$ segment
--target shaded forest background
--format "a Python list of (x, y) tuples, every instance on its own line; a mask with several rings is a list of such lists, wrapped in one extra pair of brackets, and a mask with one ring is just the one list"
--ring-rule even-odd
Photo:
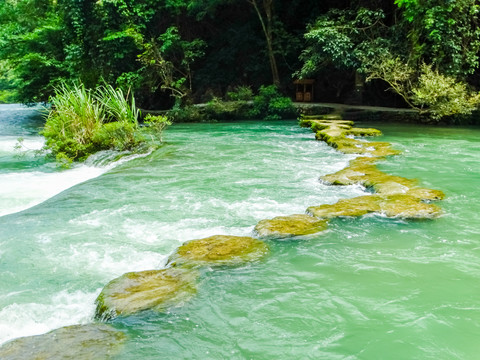
[(315, 101), (387, 106), (410, 107), (428, 111), (433, 118), (469, 113), (478, 108), (480, 83), (479, 56), (480, 43), (479, 4), (473, 0), (327, 0), (321, 1), (241, 0), (0, 0), (0, 102), (46, 103), (63, 82), (78, 81), (90, 89), (106, 83), (134, 93), (139, 106), (145, 109), (166, 109), (187, 104), (207, 102), (247, 87), (255, 91), (263, 85), (275, 84), (285, 96), (294, 97), (293, 79), (304, 78), (315, 79)]

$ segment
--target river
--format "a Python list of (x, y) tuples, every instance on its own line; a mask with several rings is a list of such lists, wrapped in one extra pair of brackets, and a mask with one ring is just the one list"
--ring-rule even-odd
[[(373, 216), (356, 219), (335, 219), (327, 232), (301, 240), (270, 241), (271, 254), (261, 262), (237, 268), (207, 271), (202, 277), (197, 295), (189, 303), (160, 315), (147, 314), (113, 320), (112, 325), (126, 333), (128, 339), (118, 359), (268, 359), (475, 359), (480, 352), (480, 281), (480, 201), (480, 128), (449, 128), (391, 124), (373, 124), (386, 134), (381, 138), (404, 152), (378, 166), (387, 173), (418, 179), (423, 186), (443, 190), (448, 197), (440, 203), (446, 214), (433, 221), (405, 221)], [(164, 133), (165, 146), (146, 156), (131, 156), (112, 163), (99, 158), (65, 171), (34, 152), (44, 144), (38, 132), (43, 122), (37, 110), (15, 105), (0, 105), (0, 344), (17, 337), (39, 334), (67, 325), (92, 323), (96, 297), (106, 283), (126, 272), (162, 268), (168, 256), (184, 241), (219, 234), (250, 235), (255, 224), (261, 219), (304, 212), (308, 206), (330, 203), (367, 193), (361, 186), (332, 187), (321, 183), (317, 177), (343, 169), (354, 156), (342, 154), (315, 139), (311, 130), (300, 128), (296, 121), (199, 124), (174, 124)], [(15, 151), (16, 138), (22, 137), (24, 146)]]

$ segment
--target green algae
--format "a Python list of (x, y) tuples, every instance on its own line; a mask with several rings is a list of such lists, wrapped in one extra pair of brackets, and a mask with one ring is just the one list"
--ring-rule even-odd
[(327, 220), (322, 220), (303, 214), (296, 214), (288, 216), (281, 216), (270, 219), (261, 220), (254, 228), (254, 232), (261, 238), (288, 238), (290, 237), (307, 235), (327, 230), (328, 224)]
[(174, 266), (199, 267), (200, 266), (238, 266), (253, 261), (257, 261), (267, 254), (269, 250), (267, 245), (262, 241), (249, 237), (245, 237), (222, 235), (216, 235), (207, 238), (188, 241), (178, 248), (176, 252), (171, 256), (168, 262)]
[(97, 306), (95, 313), (95, 318), (104, 321), (119, 316), (126, 316), (134, 314), (144, 310), (164, 311), (168, 308), (181, 305), (192, 297), (196, 292), (196, 285), (195, 281), (199, 275), (197, 271), (168, 268), (161, 270), (151, 270), (127, 273), (111, 281), (105, 286), (95, 302)]
[(99, 359), (109, 359), (114, 357), (121, 352), (122, 345), (126, 339), (125, 334), (106, 324), (88, 324), (68, 326), (54, 330), (45, 334), (20, 338), (10, 341), (0, 347), (0, 358), (4, 360), (22, 360), (26, 359), (35, 360), (43, 360), (47, 359), (51, 360), (70, 359), (82, 360)]

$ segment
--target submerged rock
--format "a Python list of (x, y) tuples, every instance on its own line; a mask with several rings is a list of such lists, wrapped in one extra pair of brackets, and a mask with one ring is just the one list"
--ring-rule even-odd
[(191, 266), (195, 267), (200, 266), (220, 266), (224, 265), (231, 266), (241, 265), (247, 262), (258, 260), (268, 253), (268, 246), (262, 241), (249, 237), (244, 237), (219, 235), (206, 238), (188, 241), (178, 248), (175, 254), (170, 257), (169, 262), (176, 266)]
[(191, 298), (196, 292), (196, 285), (195, 281), (198, 276), (198, 272), (189, 270), (168, 268), (161, 270), (151, 270), (127, 273), (111, 281), (105, 286), (95, 302), (97, 306), (95, 313), (95, 319), (106, 320), (119, 316), (123, 316), (130, 315), (145, 310), (163, 311), (170, 307), (178, 306)]
[(387, 195), (386, 196), (378, 195), (369, 195), (341, 200), (334, 204), (328, 205), (313, 206), (308, 208), (307, 212), (318, 218), (325, 219), (329, 219), (337, 217), (359, 217), (371, 213), (375, 213), (389, 217), (394, 217), (406, 219), (429, 219), (437, 217), (441, 215), (441, 210), (437, 205), (423, 202), (418, 198), (414, 196), (406, 194)]
[(274, 217), (276, 218), (262, 220), (255, 226), (254, 230), (261, 238), (283, 238), (297, 236), (307, 235), (320, 232), (326, 230), (328, 226), (328, 220), (322, 220), (303, 214), (294, 214), (296, 215)]
[(73, 359), (77, 360), (108, 359), (118, 354), (121, 350), (121, 345), (126, 339), (125, 334), (106, 324), (89, 324), (85, 325), (75, 325), (57, 329), (42, 335), (33, 336), (16, 339), (9, 342), (0, 347), (0, 359), (5, 360), (47, 360)]

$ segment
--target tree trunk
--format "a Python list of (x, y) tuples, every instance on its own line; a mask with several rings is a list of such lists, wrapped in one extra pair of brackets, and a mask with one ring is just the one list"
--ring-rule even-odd
[(276, 60), (273, 49), (273, 0), (263, 0), (263, 6), (266, 16), (266, 23), (259, 8), (256, 0), (246, 0), (252, 4), (258, 16), (266, 39), (268, 56), (271, 68), (273, 84), (280, 87), (280, 80)]

